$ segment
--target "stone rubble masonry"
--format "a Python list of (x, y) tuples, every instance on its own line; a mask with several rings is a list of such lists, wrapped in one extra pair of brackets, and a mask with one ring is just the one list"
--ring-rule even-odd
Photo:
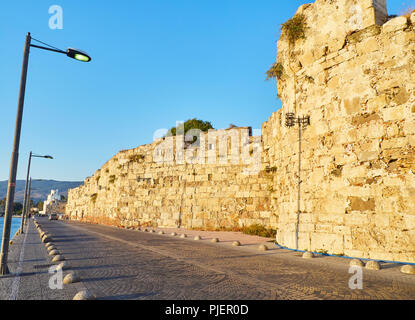
[[(132, 150), (122, 151), (109, 161), (80, 187), (69, 191), (67, 209), (67, 215), (75, 219), (133, 227), (143, 226), (199, 228), (218, 229), (222, 228), (237, 229), (244, 225), (256, 224), (277, 226), (276, 216), (272, 214), (270, 206), (270, 189), (272, 181), (272, 172), (267, 172), (264, 160), (255, 159), (255, 155), (264, 156), (260, 150), (254, 151), (256, 147), (260, 147), (260, 137), (253, 137), (249, 135), (250, 128), (239, 128), (228, 130), (213, 130), (201, 134), (200, 144), (205, 148), (186, 148), (184, 153), (180, 153), (181, 148), (177, 148), (177, 144), (183, 143), (183, 136), (160, 139), (151, 144), (142, 146)], [(207, 143), (212, 136), (220, 141), (226, 141), (223, 137), (229, 137), (226, 150), (221, 148), (221, 143)], [(214, 144), (218, 148), (209, 148)]]
[[(277, 229), (277, 243), (294, 249), (297, 214), (298, 168), (298, 127), (285, 128), (285, 113), (294, 112), (298, 115), (311, 115), (311, 126), (303, 129), (301, 186), (301, 213), (299, 217), (299, 249), (312, 251), (326, 250), (330, 253), (365, 258), (415, 262), (415, 14), (387, 20), (386, 0), (319, 0), (302, 6), (296, 12), (304, 14), (307, 24), (306, 37), (290, 45), (284, 32), (277, 44), (277, 60), (284, 68), (283, 76), (276, 81), (283, 108), (272, 115), (262, 126), (260, 170), (246, 176), (246, 169), (252, 167), (246, 163), (176, 164), (174, 151), (170, 163), (157, 163), (152, 160), (158, 146), (171, 139), (174, 146), (177, 139), (171, 138), (117, 154), (80, 187), (69, 191), (67, 213), (71, 218), (100, 223), (117, 224), (127, 227), (146, 225), (165, 227), (206, 228), (234, 228), (257, 223)], [(250, 146), (258, 142), (257, 138), (250, 137)]]
[(45, 204), (44, 213), (46, 214), (57, 213), (61, 214), (65, 214), (66, 209), (66, 201), (54, 201), (50, 203), (46, 205)]

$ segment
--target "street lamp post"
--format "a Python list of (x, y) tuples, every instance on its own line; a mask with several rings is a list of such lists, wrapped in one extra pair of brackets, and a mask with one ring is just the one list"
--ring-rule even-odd
[(49, 159), (53, 159), (54, 158), (46, 154), (45, 156), (35, 155), (31, 152), (30, 151), (29, 157), (27, 170), (27, 174), (25, 186), (25, 191), (24, 196), (23, 207), (21, 223), (21, 227), (20, 229), (21, 233), (24, 233), (24, 226), (25, 216), (27, 212), (28, 202), (29, 201), (30, 203), (30, 195), (28, 199), (28, 186), (30, 173), (31, 163), (31, 158), (33, 157)]
[[(20, 138), (21, 131), (23, 110), (26, 86), (30, 47), (33, 47), (41, 49), (65, 54), (69, 57), (80, 61), (87, 62), (91, 61), (91, 57), (86, 53), (76, 49), (70, 48), (65, 51), (58, 49), (46, 44), (49, 48), (31, 44), (32, 38), (29, 32), (26, 37), (23, 58), (23, 62), (19, 94), (17, 113), (13, 147), (11, 158), (11, 163), (9, 175), (4, 221), (0, 259), (0, 275), (4, 275), (9, 274), (7, 263), (10, 235), (11, 223), (15, 190), (17, 168), (18, 162)], [(40, 42), (39, 40), (33, 39), (34, 40)]]
[(305, 116), (301, 117), (299, 116), (296, 118), (294, 113), (288, 112), (286, 115), (286, 121), (285, 125), (289, 128), (293, 127), (298, 124), (299, 132), (299, 149), (298, 182), (298, 192), (297, 215), (295, 231), (295, 242), (296, 250), (298, 250), (298, 243), (299, 223), (301, 211), (301, 186), (302, 182), (301, 177), (301, 164), (302, 142), (302, 132), (303, 128), (305, 128), (310, 125), (310, 116)]
[(26, 211), (25, 211), (23, 219), (24, 219), (24, 223), (26, 226), (26, 220), (28, 216), (28, 212), (30, 209), (30, 200), (31, 192), (32, 178), (30, 178), (28, 192), (28, 205), (26, 207)]

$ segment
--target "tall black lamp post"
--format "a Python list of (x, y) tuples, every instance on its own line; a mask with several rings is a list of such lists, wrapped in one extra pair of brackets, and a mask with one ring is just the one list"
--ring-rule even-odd
[[(2, 241), (0, 257), (0, 275), (5, 275), (9, 273), (7, 265), (8, 252), (10, 236), (10, 231), (14, 199), (18, 158), (22, 120), (27, 75), (30, 47), (51, 51), (67, 55), (69, 57), (80, 61), (87, 62), (91, 61), (91, 57), (86, 53), (76, 49), (70, 48), (64, 51), (32, 38), (29, 32), (26, 37), (24, 52), (20, 86), (15, 131), (12, 155), (11, 156), (11, 163), (9, 175), (4, 221)], [(31, 44), (32, 39), (47, 46), (45, 47)]]
[(286, 121), (285, 125), (289, 128), (291, 128), (298, 124), (299, 132), (299, 155), (298, 178), (298, 196), (297, 215), (295, 233), (295, 242), (296, 248), (298, 251), (298, 240), (299, 226), (299, 222), (301, 211), (301, 186), (302, 182), (301, 177), (301, 164), (302, 142), (302, 129), (303, 129), (310, 125), (310, 116), (296, 117), (294, 113), (288, 112), (286, 115)]

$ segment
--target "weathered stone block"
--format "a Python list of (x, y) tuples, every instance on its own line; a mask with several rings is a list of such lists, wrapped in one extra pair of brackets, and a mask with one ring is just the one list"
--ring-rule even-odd
[(408, 25), (408, 20), (406, 17), (400, 16), (402, 17), (397, 17), (392, 19), (385, 23), (382, 27), (382, 31), (383, 33), (387, 33), (399, 31), (405, 29)]
[(402, 105), (400, 106), (384, 109), (382, 109), (382, 112), (384, 121), (393, 121), (401, 119), (403, 115), (405, 110), (405, 106)]
[(313, 251), (320, 250), (327, 250), (330, 252), (344, 252), (343, 237), (342, 235), (331, 234), (321, 233), (315, 233), (311, 234), (311, 246)]

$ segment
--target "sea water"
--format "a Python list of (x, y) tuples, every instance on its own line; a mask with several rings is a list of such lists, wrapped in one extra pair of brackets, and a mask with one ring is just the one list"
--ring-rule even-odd
[[(11, 228), (10, 235), (10, 239), (12, 239), (16, 233), (19, 228), (20, 228), (21, 222), (21, 218), (12, 218)], [(2, 217), (0, 217), (0, 237), (2, 236), (3, 232), (3, 222), (4, 218)]]

